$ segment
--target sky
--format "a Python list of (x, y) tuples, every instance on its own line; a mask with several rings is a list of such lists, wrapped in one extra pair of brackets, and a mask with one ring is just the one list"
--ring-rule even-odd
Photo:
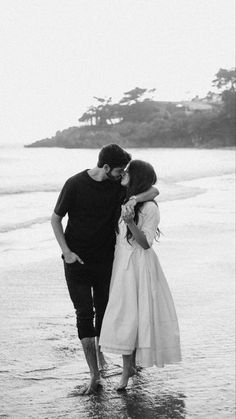
[(137, 86), (146, 89), (156, 88), (156, 99), (174, 101), (190, 99), (196, 95), (203, 97), (210, 90), (214, 90), (211, 83), (219, 68), (231, 68), (235, 66), (235, 47), (234, 43), (235, 25), (234, 0), (0, 0), (0, 80), (0, 143), (17, 143), (28, 144), (37, 140), (55, 135), (56, 131), (79, 125), (78, 119), (89, 106), (95, 103), (94, 96), (105, 97), (112, 97), (114, 101), (120, 100), (125, 92)]

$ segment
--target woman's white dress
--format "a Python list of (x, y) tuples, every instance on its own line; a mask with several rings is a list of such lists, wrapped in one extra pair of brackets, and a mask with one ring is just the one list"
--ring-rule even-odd
[[(134, 240), (130, 239), (131, 245), (126, 241), (126, 225), (122, 220), (119, 225), (120, 231), (117, 237), (117, 241), (111, 281), (109, 301), (106, 310), (103, 321), (99, 344), (104, 352), (109, 352), (128, 355), (136, 348), (136, 359), (139, 366), (150, 367), (154, 365), (161, 367), (165, 364), (177, 362), (181, 360), (179, 332), (178, 322), (174, 305), (170, 290), (156, 254), (152, 248), (145, 250)], [(150, 246), (152, 246), (160, 219), (159, 210), (156, 204), (152, 202), (146, 202), (140, 210), (138, 226), (143, 231)]]

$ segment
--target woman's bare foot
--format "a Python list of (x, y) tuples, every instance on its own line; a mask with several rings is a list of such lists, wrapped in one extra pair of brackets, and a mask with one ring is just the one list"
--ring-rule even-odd
[(100, 351), (98, 351), (97, 355), (98, 361), (98, 365), (99, 371), (101, 371), (107, 369), (108, 365), (104, 356), (102, 352)]
[(132, 354), (131, 362), (131, 366), (136, 370), (136, 349), (135, 349)]
[(96, 349), (97, 359), (98, 367), (99, 371), (105, 370), (108, 366), (107, 362), (106, 361), (102, 351), (101, 352), (101, 348), (99, 344), (99, 339), (100, 338), (96, 337)]
[(117, 391), (121, 391), (125, 389), (126, 388), (128, 384), (129, 378), (135, 375), (136, 371), (133, 367), (131, 367), (128, 369), (123, 370), (120, 382), (119, 384), (116, 388)]

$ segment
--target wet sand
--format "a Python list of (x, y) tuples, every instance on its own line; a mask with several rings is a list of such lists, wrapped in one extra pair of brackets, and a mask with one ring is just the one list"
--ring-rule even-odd
[(205, 188), (205, 192), (193, 198), (160, 204), (162, 218), (161, 229), (164, 233), (160, 243), (155, 246), (173, 294), (180, 324), (183, 359), (181, 363), (160, 369), (154, 368), (142, 371), (132, 379), (126, 392), (119, 394), (113, 389), (121, 374), (120, 357), (108, 355), (109, 367), (104, 374), (104, 384), (97, 395), (80, 397), (75, 386), (84, 384), (88, 378), (88, 371), (76, 333), (74, 311), (67, 292), (60, 257), (47, 258), (47, 254), (39, 255), (39, 261), (32, 263), (23, 260), (19, 266), (5, 268), (1, 275), (0, 286), (1, 365), (0, 369), (1, 385), (0, 418), (80, 418), (159, 418), (163, 419), (194, 418), (211, 419), (234, 418), (234, 222), (232, 197), (234, 193), (234, 186), (228, 176), (218, 178), (210, 178), (200, 181), (189, 182), (185, 184)]

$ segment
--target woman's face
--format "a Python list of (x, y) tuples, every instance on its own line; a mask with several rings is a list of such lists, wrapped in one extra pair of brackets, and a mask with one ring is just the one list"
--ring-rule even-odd
[(128, 171), (128, 167), (124, 172), (122, 176), (121, 184), (122, 186), (127, 187), (129, 183), (130, 179), (130, 178)]

